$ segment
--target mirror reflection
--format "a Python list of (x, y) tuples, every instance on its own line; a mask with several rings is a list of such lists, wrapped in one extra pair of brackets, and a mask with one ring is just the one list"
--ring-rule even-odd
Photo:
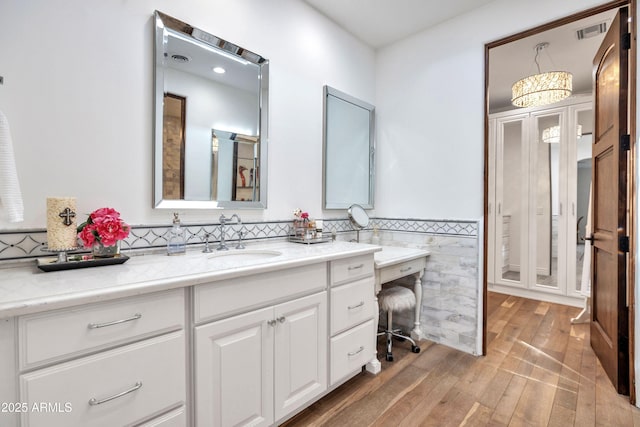
[(155, 65), (155, 87), (154, 200), (156, 208), (266, 208), (266, 184), (264, 178), (266, 169), (266, 151), (268, 88), (268, 61), (263, 57), (162, 13), (156, 11)]
[(343, 209), (348, 208), (353, 204), (359, 204), (364, 208), (373, 209), (374, 187), (375, 180), (374, 171), (374, 106), (330, 87), (324, 86), (324, 149), (323, 153), (324, 189), (324, 209)]

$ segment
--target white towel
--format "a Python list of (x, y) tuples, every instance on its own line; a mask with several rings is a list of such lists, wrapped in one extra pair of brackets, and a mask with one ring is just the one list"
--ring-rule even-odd
[(8, 218), (9, 222), (21, 222), (24, 218), (24, 210), (22, 196), (18, 179), (10, 130), (8, 121), (5, 115), (0, 110), (0, 210), (3, 210)]

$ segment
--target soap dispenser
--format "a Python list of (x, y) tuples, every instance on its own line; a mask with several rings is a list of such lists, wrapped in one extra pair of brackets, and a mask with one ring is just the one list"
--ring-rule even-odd
[(373, 235), (371, 239), (371, 244), (378, 245), (380, 245), (379, 226), (375, 225), (373, 227)]
[(180, 220), (177, 211), (174, 215), (172, 228), (169, 232), (169, 235), (167, 241), (167, 255), (178, 255), (186, 253), (186, 247), (185, 230), (181, 226)]

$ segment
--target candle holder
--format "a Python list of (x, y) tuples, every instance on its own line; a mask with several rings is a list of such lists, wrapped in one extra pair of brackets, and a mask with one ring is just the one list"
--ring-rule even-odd
[(67, 253), (76, 251), (81, 248), (77, 247), (73, 247), (75, 248), (52, 249), (48, 248), (42, 248), (41, 250), (45, 252), (57, 253), (57, 259), (54, 263), (64, 263), (68, 262), (68, 258)]

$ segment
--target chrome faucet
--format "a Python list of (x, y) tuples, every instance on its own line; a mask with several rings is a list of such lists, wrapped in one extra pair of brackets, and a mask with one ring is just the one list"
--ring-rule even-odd
[[(233, 214), (230, 218), (226, 218), (222, 213), (219, 219), (221, 231), (221, 235), (220, 242), (217, 248), (218, 251), (225, 250), (229, 249), (225, 242), (225, 226), (227, 222), (232, 220), (235, 218), (237, 224), (242, 225), (241, 218), (237, 214)], [(243, 247), (237, 247), (237, 249), (245, 248)]]

